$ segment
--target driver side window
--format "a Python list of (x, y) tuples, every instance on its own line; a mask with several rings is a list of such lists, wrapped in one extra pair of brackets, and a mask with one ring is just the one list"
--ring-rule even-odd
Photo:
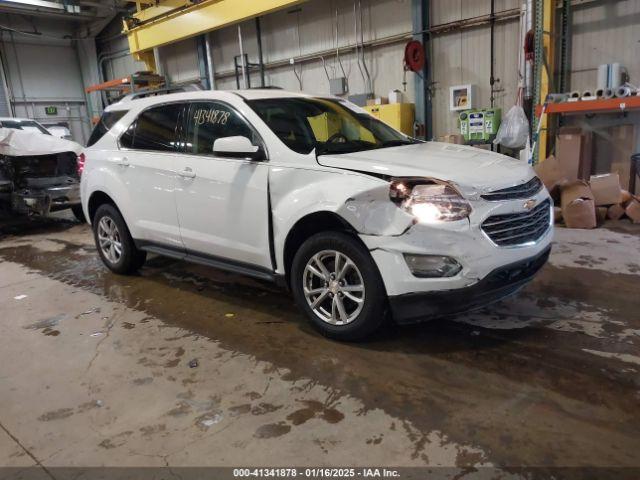
[(193, 102), (190, 106), (187, 118), (186, 137), (186, 153), (205, 155), (213, 155), (213, 147), (216, 139), (234, 136), (240, 136), (248, 138), (253, 144), (259, 146), (261, 142), (255, 130), (232, 108), (227, 105), (216, 102)]

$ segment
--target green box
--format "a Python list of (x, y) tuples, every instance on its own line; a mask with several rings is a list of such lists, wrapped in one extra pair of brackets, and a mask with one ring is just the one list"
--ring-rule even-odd
[(459, 122), (460, 132), (467, 143), (486, 143), (492, 141), (495, 137), (498, 131), (501, 121), (501, 109), (473, 109), (460, 112), (459, 117)]
[(47, 106), (46, 105), (45, 110), (46, 115), (50, 115), (53, 116), (58, 114), (58, 110), (57, 106)]

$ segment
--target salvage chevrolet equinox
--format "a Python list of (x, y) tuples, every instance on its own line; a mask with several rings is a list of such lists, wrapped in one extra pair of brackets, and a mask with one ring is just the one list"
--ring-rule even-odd
[(398, 132), (343, 99), (312, 96), (275, 90), (253, 90), (236, 92), (208, 91), (171, 94), (121, 102), (107, 108), (85, 151), (81, 188), (83, 210), (92, 227), (99, 256), (108, 268), (123, 275), (141, 268), (148, 252), (204, 264), (286, 285), (313, 324), (326, 336), (353, 341), (371, 335), (387, 318), (403, 324), (474, 309), (508, 296), (523, 287), (547, 261), (553, 234), (552, 202), (546, 189), (528, 164), (478, 148), (415, 140)]

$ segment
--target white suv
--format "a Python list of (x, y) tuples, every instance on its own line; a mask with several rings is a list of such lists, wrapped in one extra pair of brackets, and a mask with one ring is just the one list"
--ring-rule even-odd
[(84, 153), (86, 157), (81, 183), (83, 210), (93, 227), (97, 249), (106, 266), (118, 273), (131, 273), (143, 265), (147, 252), (188, 260), (286, 285), (309, 318), (324, 334), (339, 339), (359, 339), (373, 332), (388, 317), (402, 324), (480, 307), (518, 291), (548, 259), (553, 232), (551, 198), (529, 165), (498, 154), (466, 146), (418, 141), (399, 133), (343, 99), (311, 96), (275, 90), (251, 90), (234, 92), (211, 91), (180, 93), (123, 102), (108, 108)]

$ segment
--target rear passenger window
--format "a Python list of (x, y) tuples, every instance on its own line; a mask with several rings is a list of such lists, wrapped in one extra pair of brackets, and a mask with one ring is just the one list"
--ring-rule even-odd
[(91, 134), (89, 139), (87, 143), (87, 147), (91, 146), (98, 142), (128, 111), (126, 110), (115, 110), (117, 111), (104, 112)]
[(120, 144), (124, 147), (142, 150), (161, 151), (175, 151), (177, 147), (177, 137), (176, 128), (180, 119), (183, 108), (183, 104), (168, 104), (149, 109), (141, 113), (136, 120), (123, 135), (120, 140)]
[(254, 145), (260, 145), (261, 141), (253, 128), (233, 109), (227, 105), (215, 102), (192, 103), (187, 117), (186, 148), (187, 153), (213, 155), (213, 144), (219, 138), (234, 136), (241, 136), (249, 138)]

